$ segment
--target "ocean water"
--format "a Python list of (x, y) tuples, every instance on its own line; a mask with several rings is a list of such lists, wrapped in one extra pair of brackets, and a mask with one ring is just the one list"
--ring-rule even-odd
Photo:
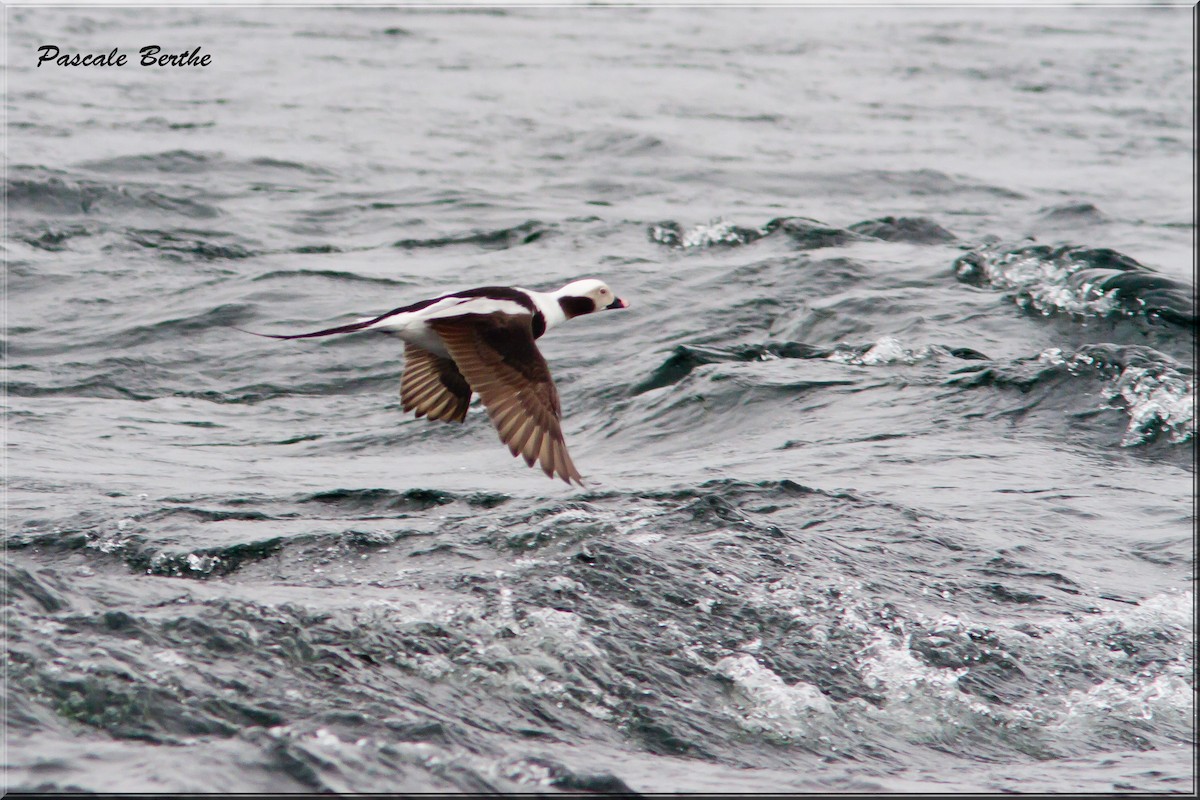
[[(1193, 8), (438, 8), (9, 8), (7, 86), (5, 682), (9, 789), (70, 791), (1194, 792), (1194, 572), (1195, 385)], [(632, 308), (571, 321), (539, 341), (562, 395), (566, 441), (588, 485), (572, 489), (511, 458), (477, 405), (461, 427), (414, 420), (399, 407), (400, 346), (372, 334), (283, 342), (244, 334), (313, 331), (456, 289), (495, 284), (551, 289), (579, 277), (603, 277)], [(125, 52), (126, 67), (35, 66), (45, 43), (69, 52)], [(209, 67), (144, 68), (132, 63), (143, 45), (211, 54)]]

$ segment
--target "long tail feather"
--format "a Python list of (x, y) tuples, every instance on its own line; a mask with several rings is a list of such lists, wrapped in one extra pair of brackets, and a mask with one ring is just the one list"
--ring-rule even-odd
[(288, 335), (268, 334), (255, 332), (232, 326), (239, 331), (262, 337), (286, 340), (319, 337), (337, 334), (354, 332), (368, 327), (393, 314), (395, 312), (389, 312), (375, 318), (345, 325), (307, 333)]

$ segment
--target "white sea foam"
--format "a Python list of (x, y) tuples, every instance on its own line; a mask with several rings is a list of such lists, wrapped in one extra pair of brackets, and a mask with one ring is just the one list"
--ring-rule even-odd
[(883, 336), (874, 343), (867, 351), (859, 353), (859, 349), (840, 346), (826, 358), (830, 361), (857, 366), (876, 366), (890, 364), (913, 364), (931, 358), (937, 349), (927, 345), (913, 349), (907, 348), (897, 337)]
[(1016, 302), (1019, 306), (1045, 314), (1061, 312), (1083, 315), (1105, 316), (1121, 308), (1116, 298), (1116, 290), (1102, 291), (1090, 281), (1073, 283), (1069, 280), (1074, 274), (1092, 266), (1089, 262), (1070, 258), (1069, 252), (1052, 255), (1019, 250), (1011, 252), (986, 253), (973, 265), (981, 267), (985, 281), (996, 289), (1012, 291)]
[[(1121, 445), (1136, 446), (1147, 442), (1159, 435), (1165, 435), (1170, 442), (1181, 443), (1193, 437), (1195, 430), (1195, 380), (1192, 374), (1162, 354), (1153, 353), (1153, 359), (1133, 359), (1131, 363), (1123, 363), (1103, 391), (1104, 399), (1127, 412), (1129, 420)], [(1114, 374), (1105, 358), (1095, 356), (1093, 349), (1086, 347), (1067, 358), (1057, 347), (1039, 354), (1039, 360), (1052, 365), (1064, 365), (1072, 372), (1094, 368)]]
[(815, 686), (800, 682), (789, 685), (778, 675), (758, 662), (751, 654), (724, 657), (715, 664), (715, 671), (733, 682), (745, 704), (736, 714), (739, 723), (748, 730), (766, 732), (789, 738), (812, 735), (815, 729), (813, 722), (833, 713), (833, 705)]
[(1127, 446), (1142, 444), (1159, 432), (1165, 433), (1169, 441), (1177, 443), (1186, 441), (1195, 435), (1195, 408), (1194, 377), (1187, 377), (1173, 370), (1128, 366), (1107, 390), (1107, 398), (1123, 405), (1130, 417), (1122, 445)]
[[(762, 235), (762, 230), (740, 228), (732, 223), (719, 218), (704, 224), (697, 224), (682, 234), (677, 228), (657, 225), (651, 226), (650, 235), (654, 241), (682, 248), (700, 248), (723, 244), (744, 244)], [(753, 230), (753, 235), (747, 237), (746, 230)]]

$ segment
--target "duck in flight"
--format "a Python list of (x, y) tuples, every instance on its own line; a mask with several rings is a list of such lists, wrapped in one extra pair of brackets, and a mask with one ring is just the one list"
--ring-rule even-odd
[(377, 329), (395, 334), (405, 342), (405, 364), (400, 387), (403, 409), (432, 420), (463, 423), (473, 393), (478, 393), (502, 442), (531, 467), (537, 462), (547, 475), (583, 485), (582, 477), (569, 457), (561, 429), (561, 405), (549, 369), (534, 341), (563, 321), (598, 311), (627, 308), (629, 303), (617, 297), (603, 281), (583, 278), (552, 292), (492, 286), (460, 291), (425, 300), (343, 326), (294, 335), (254, 334), (279, 339), (302, 339)]

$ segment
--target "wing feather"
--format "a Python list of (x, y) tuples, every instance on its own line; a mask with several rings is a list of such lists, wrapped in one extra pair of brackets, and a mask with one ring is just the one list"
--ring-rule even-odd
[(444, 358), (414, 345), (405, 343), (405, 367), (401, 382), (401, 398), (404, 411), (414, 411), (418, 418), (425, 416), (432, 420), (461, 423), (465, 420), (472, 392), (470, 386), (452, 359)]
[(520, 455), (530, 467), (538, 462), (547, 475), (582, 485), (582, 477), (569, 457), (561, 429), (561, 407), (557, 391), (545, 361), (535, 345), (530, 314), (511, 314), (497, 311), (486, 314), (468, 314), (431, 320), (427, 323), (439, 335), (469, 387), (479, 394), (502, 441), (515, 456)]

